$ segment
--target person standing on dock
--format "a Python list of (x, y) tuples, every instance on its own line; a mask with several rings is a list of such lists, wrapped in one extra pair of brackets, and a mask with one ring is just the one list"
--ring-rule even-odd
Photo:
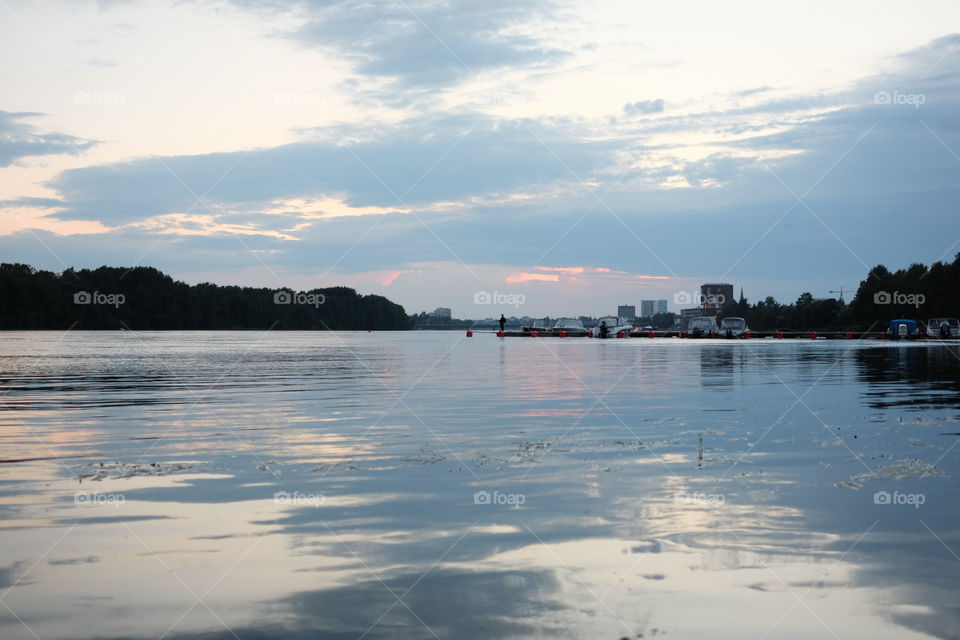
[(501, 316), (499, 320), (499, 330), (503, 333), (506, 321), (505, 317), (502, 313)]

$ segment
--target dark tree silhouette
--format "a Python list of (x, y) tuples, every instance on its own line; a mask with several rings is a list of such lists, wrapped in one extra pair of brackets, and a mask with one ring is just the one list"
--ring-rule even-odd
[(303, 292), (210, 284), (186, 285), (151, 267), (122, 268), (105, 266), (94, 270), (67, 270), (60, 274), (34, 269), (28, 265), (0, 263), (0, 329), (158, 329), (294, 329), (323, 330), (408, 329), (412, 325), (403, 307), (381, 296), (357, 294), (352, 288), (332, 287)]

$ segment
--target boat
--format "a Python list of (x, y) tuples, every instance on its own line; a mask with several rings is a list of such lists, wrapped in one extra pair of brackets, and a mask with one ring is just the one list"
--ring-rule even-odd
[(605, 338), (618, 337), (622, 331), (624, 336), (633, 330), (633, 325), (622, 318), (611, 316), (608, 316), (599, 318), (597, 328), (594, 333), (594, 337)]
[(587, 335), (587, 331), (579, 319), (571, 318), (560, 318), (554, 325), (550, 334), (558, 336), (563, 332), (563, 335), (573, 337), (581, 337)]
[(740, 317), (726, 317), (721, 320), (719, 333), (721, 337), (732, 338), (736, 337), (739, 338), (749, 331), (745, 320)]
[(550, 333), (551, 327), (549, 321), (545, 320), (535, 320), (530, 326), (521, 326), (521, 333), (528, 334), (535, 332), (544, 335)]
[(934, 338), (956, 338), (960, 337), (960, 319), (956, 318), (932, 318), (927, 322), (926, 331), (926, 336)]
[(710, 337), (717, 332), (717, 327), (715, 319), (709, 316), (697, 316), (688, 318), (686, 325), (686, 331), (687, 337), (695, 338)]
[(911, 319), (895, 319), (890, 321), (887, 331), (887, 334), (890, 339), (905, 339), (913, 337), (918, 337), (919, 334), (917, 322)]

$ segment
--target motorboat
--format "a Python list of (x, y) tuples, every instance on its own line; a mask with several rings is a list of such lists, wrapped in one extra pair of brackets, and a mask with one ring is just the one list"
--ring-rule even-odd
[(686, 328), (686, 333), (688, 337), (695, 338), (710, 337), (717, 332), (717, 327), (715, 319), (709, 316), (697, 316), (688, 318)]
[(583, 324), (579, 319), (571, 318), (560, 318), (555, 323), (551, 331), (552, 335), (561, 335), (561, 331), (565, 335), (570, 337), (587, 336), (587, 331)]
[(548, 320), (535, 320), (530, 326), (521, 326), (521, 333), (529, 333), (536, 332), (539, 334), (548, 334), (552, 328)]
[(604, 338), (618, 337), (622, 331), (625, 336), (633, 330), (633, 326), (623, 318), (608, 316), (599, 318), (597, 326), (593, 337)]
[(927, 322), (926, 331), (926, 336), (936, 338), (956, 338), (960, 337), (960, 319), (956, 318), (932, 318)]
[(917, 321), (910, 319), (895, 319), (890, 321), (887, 331), (887, 334), (890, 339), (905, 339), (919, 336)]
[(726, 317), (721, 320), (720, 324), (719, 333), (721, 337), (734, 338), (739, 338), (749, 331), (745, 319), (738, 317)]

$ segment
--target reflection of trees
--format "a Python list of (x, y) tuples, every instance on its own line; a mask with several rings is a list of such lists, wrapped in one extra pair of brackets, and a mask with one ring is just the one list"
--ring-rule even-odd
[(883, 348), (857, 349), (855, 355), (859, 379), (868, 384), (864, 394), (871, 407), (878, 408), (901, 406), (960, 406), (960, 350), (957, 346), (944, 344), (926, 347), (906, 346)]

